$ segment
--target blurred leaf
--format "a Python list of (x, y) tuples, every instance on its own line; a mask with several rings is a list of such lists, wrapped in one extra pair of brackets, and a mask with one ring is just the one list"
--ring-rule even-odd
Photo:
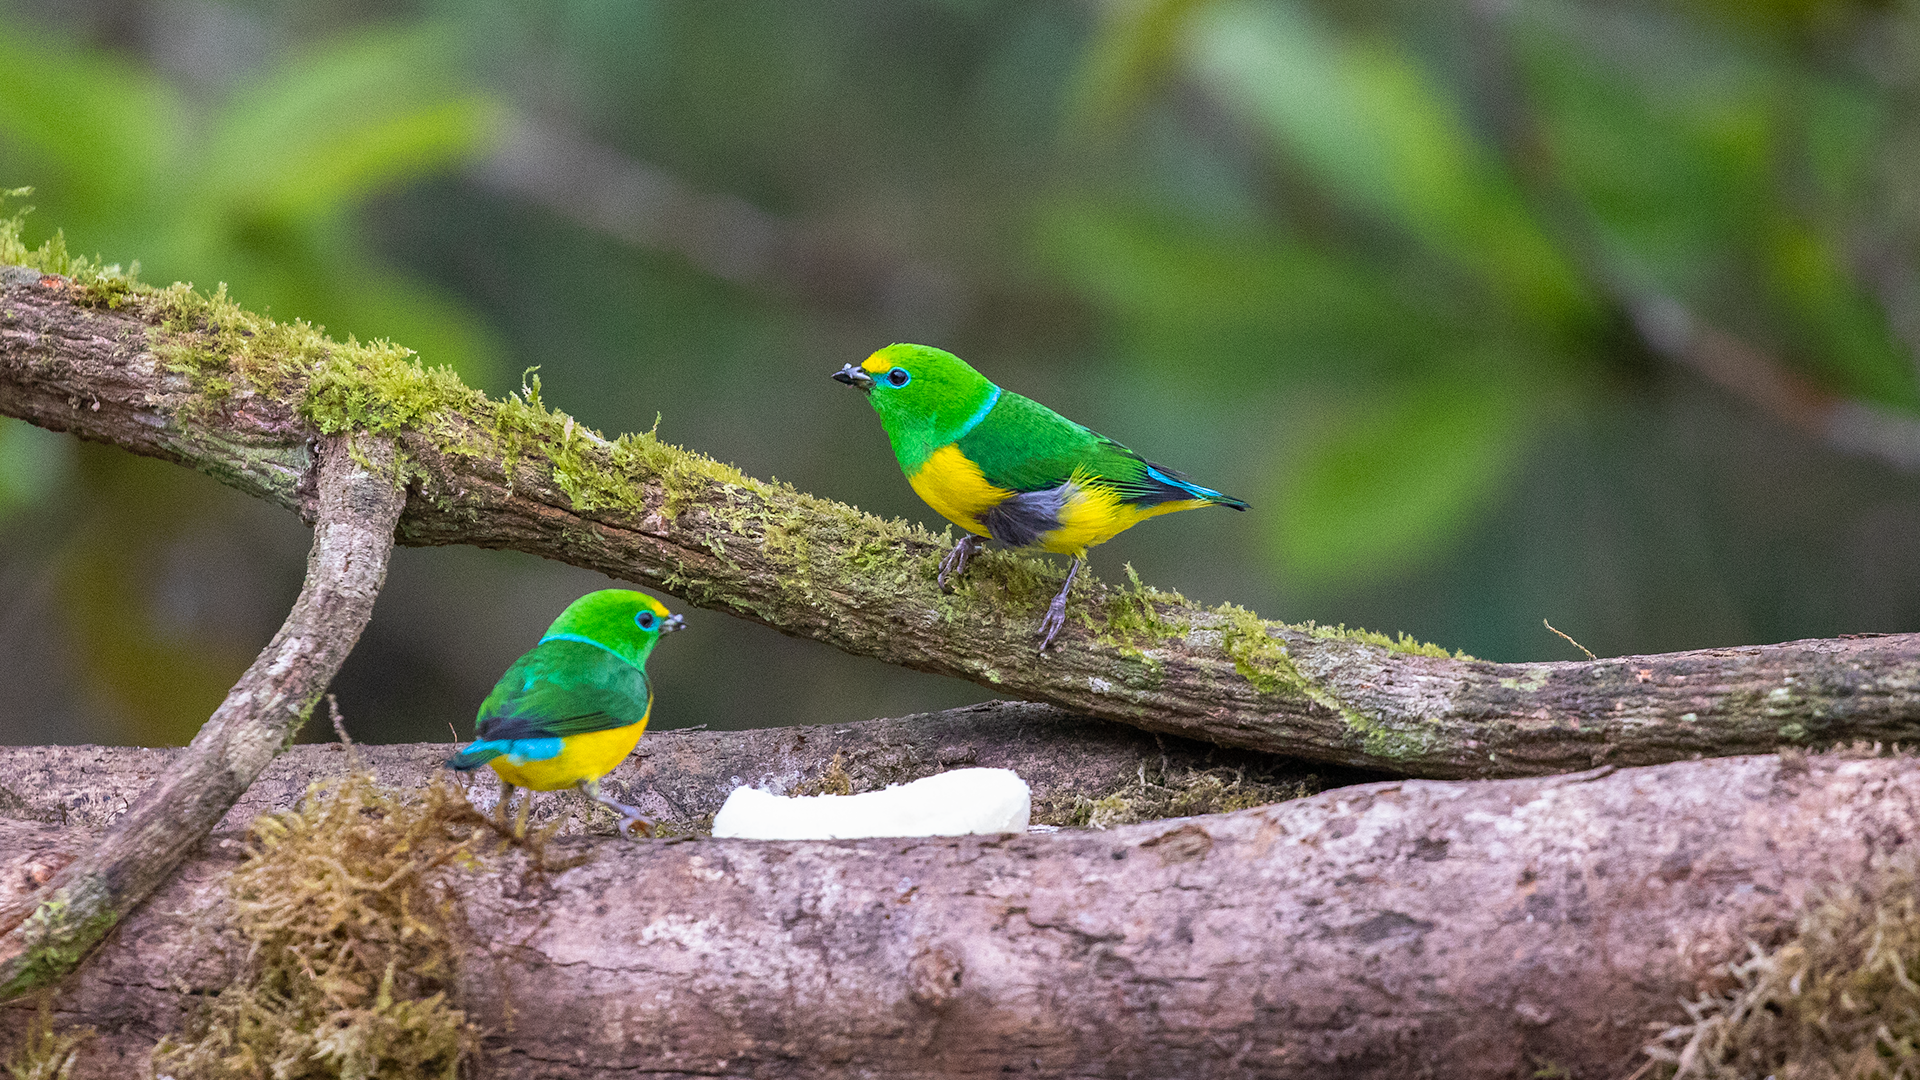
[(1863, 212), (1870, 187), (1876, 153), (1895, 119), (1889, 106), (1852, 80), (1823, 79), (1814, 81), (1799, 98), (1802, 122), (1799, 130), (1805, 143), (1799, 149), (1822, 205), (1834, 212)]
[(1213, 0), (1111, 0), (1105, 6), (1103, 23), (1087, 50), (1078, 75), (1073, 112), (1076, 124), (1095, 128), (1107, 126), (1137, 106), (1142, 96), (1176, 67), (1191, 13)]
[(1863, 3), (1858, 0), (1686, 0), (1686, 6), (1710, 13), (1734, 26), (1777, 34), (1817, 29), (1823, 24), (1831, 25), (1840, 22), (1849, 14), (1849, 9), (1870, 9), (1884, 5), (1872, 2)]
[(58, 189), (90, 214), (113, 214), (116, 200), (152, 197), (145, 189), (160, 181), (173, 156), (186, 114), (181, 102), (166, 84), (106, 54), (67, 47), (45, 35), (24, 36), (0, 24), (0, 135), (60, 170)]
[(0, 172), (40, 184), (41, 219), (63, 227), (77, 252), (140, 259), (149, 277), (229, 284), (232, 295), (251, 307), (324, 325), (337, 336), (386, 337), (416, 349), (427, 363), (450, 364), (475, 383), (490, 384), (504, 371), (503, 348), (487, 326), (449, 294), (399, 273), (377, 260), (350, 215), (380, 191), (448, 168), (482, 149), (498, 108), (460, 73), (461, 41), (450, 24), (433, 23), (400, 29), (383, 28), (328, 42), (256, 75), (242, 89), (194, 114), (156, 79), (119, 62), (38, 39), (31, 48), (0, 29)]
[(1426, 76), (1401, 45), (1386, 39), (1343, 41), (1294, 4), (1229, 2), (1210, 6), (1194, 20), (1191, 42), (1193, 65), (1203, 81), (1228, 104), (1268, 130), (1313, 173), (1331, 198), (1398, 226), (1442, 256), (1467, 267), (1519, 312), (1552, 322), (1592, 315), (1592, 303), (1574, 271), (1536, 224), (1514, 185), (1469, 131), (1446, 92)]
[(489, 134), (493, 118), (490, 102), (466, 89), (455, 71), (455, 40), (446, 26), (430, 25), (402, 31), (378, 31), (330, 44), (259, 79), (233, 97), (217, 115), (207, 162), (210, 185), (243, 212), (271, 217), (330, 213), (402, 178), (434, 172), (475, 153)]
[(1894, 342), (1882, 310), (1863, 294), (1848, 272), (1832, 239), (1781, 215), (1762, 239), (1773, 286), (1787, 312), (1799, 317), (1802, 342), (1811, 366), (1826, 384), (1844, 393), (1911, 409), (1920, 408), (1920, 387), (1916, 387), (1914, 362)]
[(1650, 275), (1657, 286), (1690, 297), (1728, 269), (1724, 262), (1768, 211), (1770, 159), (1777, 153), (1776, 122), (1765, 70), (1720, 42), (1702, 39), (1691, 27), (1658, 13), (1615, 17), (1573, 4), (1528, 5), (1514, 21), (1514, 47), (1525, 68), (1528, 95), (1557, 177), (1592, 215), (1632, 273)]
[(22, 507), (36, 502), (47, 496), (64, 478), (70, 466), (71, 438), (63, 434), (44, 430), (12, 418), (0, 417), (0, 521)]
[(1292, 376), (1352, 383), (1392, 373), (1429, 370), (1435, 348), (1475, 330), (1472, 324), (1421, 282), (1398, 280), (1346, 252), (1324, 252), (1278, 236), (1242, 229), (1229, 234), (1147, 211), (1128, 212), (1091, 203), (1056, 205), (1043, 219), (1039, 242), (1076, 288), (1119, 317), (1151, 360), (1174, 364), (1203, 363), (1275, 380)]
[(1435, 555), (1483, 515), (1501, 487), (1513, 475), (1537, 423), (1538, 411), (1529, 397), (1517, 392), (1512, 379), (1454, 375), (1430, 379), (1355, 410), (1330, 437), (1313, 442), (1284, 467), (1272, 504), (1281, 507), (1273, 539), (1283, 578), (1302, 590), (1345, 585), (1402, 572)]
[[(1781, 68), (1669, 21), (1598, 16), (1570, 6), (1530, 7), (1519, 37), (1559, 175), (1595, 218), (1628, 273), (1687, 300), (1733, 331), (1798, 363), (1835, 392), (1910, 407), (1920, 406), (1911, 359), (1898, 347), (1882, 313), (1846, 265), (1845, 240), (1859, 211), (1878, 113), (1856, 93), (1806, 72)], [(1655, 34), (1667, 49), (1686, 42), (1693, 66), (1653, 68), (1615, 62), (1621, 47)]]

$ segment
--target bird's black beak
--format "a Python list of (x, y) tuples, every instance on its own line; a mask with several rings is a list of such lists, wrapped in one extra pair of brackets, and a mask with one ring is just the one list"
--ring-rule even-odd
[(864, 391), (870, 390), (874, 383), (873, 377), (857, 365), (849, 363), (843, 366), (839, 371), (832, 373), (831, 377), (837, 381), (856, 387)]
[(685, 625), (684, 616), (680, 614), (673, 614), (662, 620), (660, 632), (665, 633), (683, 629)]

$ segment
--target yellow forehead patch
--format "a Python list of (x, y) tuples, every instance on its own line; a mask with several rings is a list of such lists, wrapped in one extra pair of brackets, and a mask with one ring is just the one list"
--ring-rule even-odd
[(874, 353), (865, 360), (861, 366), (867, 372), (875, 374), (885, 371), (894, 366), (893, 362), (887, 355), (887, 350), (883, 349)]

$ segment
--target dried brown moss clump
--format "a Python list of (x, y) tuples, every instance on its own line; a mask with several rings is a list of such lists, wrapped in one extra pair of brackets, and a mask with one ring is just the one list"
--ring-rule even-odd
[(96, 1035), (93, 1027), (62, 1030), (56, 1029), (49, 998), (43, 998), (40, 1010), (29, 1028), (21, 1045), (8, 1055), (2, 1068), (11, 1080), (68, 1080), (74, 1070), (80, 1047)]
[(792, 796), (850, 795), (855, 793), (854, 780), (846, 769), (842, 754), (836, 752), (830, 763), (820, 776), (797, 783), (788, 794)]
[(1096, 800), (1080, 794), (1058, 806), (1046, 801), (1034, 807), (1033, 821), (1037, 824), (1105, 828), (1151, 820), (1231, 812), (1304, 797), (1319, 792), (1327, 786), (1315, 776), (1266, 776), (1241, 768), (1152, 770), (1142, 767), (1137, 783)]
[(462, 917), (454, 875), (493, 832), (458, 790), (438, 781), (416, 801), (405, 802), (375, 787), (370, 774), (357, 771), (344, 779), (314, 786), (294, 812), (263, 816), (254, 824), (250, 856), (230, 880), (234, 926), (249, 945), (243, 972), (211, 1002), (184, 1042), (164, 1041), (154, 1050), (154, 1074), (180, 1080), (455, 1079), (478, 1034), (454, 1001)]
[(1832, 887), (1808, 902), (1788, 943), (1768, 953), (1755, 946), (1751, 959), (1729, 968), (1740, 988), (1721, 997), (1706, 996), (1687, 1006), (1691, 1022), (1668, 1029), (1647, 1052), (1661, 1063), (1661, 1076), (1683, 1080), (1920, 1080), (1920, 880), (1912, 864), (1861, 881)]

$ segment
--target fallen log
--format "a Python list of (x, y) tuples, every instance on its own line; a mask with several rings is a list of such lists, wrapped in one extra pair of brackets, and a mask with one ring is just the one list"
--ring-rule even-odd
[[(479, 1076), (1127, 1076), (1394, 1077), (1624, 1076), (1635, 1070), (1652, 1025), (1682, 1018), (1677, 1001), (1725, 985), (1723, 964), (1779, 937), (1808, 891), (1911, 855), (1920, 834), (1920, 767), (1910, 758), (1792, 753), (1500, 782), (1375, 782), (1235, 814), (1026, 836), (814, 842), (562, 838), (549, 852), (591, 854), (590, 863), (550, 875), (530, 871), (524, 854), (486, 859), (459, 879), (469, 930), (460, 1001), (486, 1032)], [(222, 882), (240, 855), (231, 833), (217, 839), (123, 925), (53, 999), (59, 1023), (97, 1025), (75, 1078), (136, 1075), (144, 1054), (231, 976), (239, 952), (224, 928)], [(0, 822), (0, 899), (87, 841), (52, 825)], [(19, 1036), (33, 1008), (0, 1008), (0, 1046)]]
[(332, 343), (301, 324), (278, 324), (181, 286), (159, 291), (107, 275), (76, 282), (20, 267), (0, 268), (0, 414), (192, 466), (250, 494), (299, 511), (314, 433), (360, 429), (393, 436), (414, 480), (398, 529), (398, 542), (513, 548), (604, 572), (854, 653), (977, 682), (996, 692), (1170, 734), (1401, 775), (1452, 777), (1530, 775), (1856, 740), (1903, 742), (1920, 737), (1920, 633), (1572, 662), (1498, 665), (1363, 631), (1270, 622), (1233, 606), (1210, 609), (1143, 585), (1108, 587), (1090, 579), (1056, 648), (1043, 656), (1033, 647), (1037, 618), (1058, 585), (1059, 569), (1034, 558), (989, 551), (954, 596), (937, 589), (934, 570), (947, 542), (923, 529), (762, 481), (643, 433), (610, 442), (541, 403), (537, 388), (494, 402), (444, 372), (417, 367), (395, 346)]

